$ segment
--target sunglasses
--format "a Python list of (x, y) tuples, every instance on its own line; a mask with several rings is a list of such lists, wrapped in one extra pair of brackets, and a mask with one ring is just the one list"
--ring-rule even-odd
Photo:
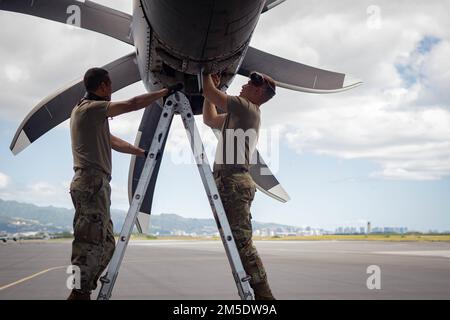
[(251, 81), (251, 82), (254, 86), (259, 87), (265, 84), (268, 91), (272, 96), (274, 96), (276, 92), (274, 86), (273, 88), (272, 84), (267, 81), (263, 75), (257, 72), (252, 72), (249, 77)]

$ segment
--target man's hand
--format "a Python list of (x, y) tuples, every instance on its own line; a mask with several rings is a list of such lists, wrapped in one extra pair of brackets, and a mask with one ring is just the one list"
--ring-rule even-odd
[(214, 82), (214, 77), (216, 77), (216, 81), (219, 80), (217, 75), (203, 74), (203, 96), (213, 104), (222, 110), (222, 111), (227, 112), (227, 95), (221, 91), (216, 88), (216, 84)]
[(216, 87), (217, 89), (220, 84), (220, 75), (218, 74), (213, 74), (212, 73), (211, 78), (215, 87)]
[(148, 154), (148, 151), (147, 151), (143, 149), (139, 148), (137, 155), (137, 156), (142, 157), (143, 157), (147, 158)]

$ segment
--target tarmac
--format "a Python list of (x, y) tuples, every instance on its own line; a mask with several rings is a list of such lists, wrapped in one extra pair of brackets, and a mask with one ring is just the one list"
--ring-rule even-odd
[[(301, 300), (310, 299), (450, 299), (450, 242), (402, 242), (358, 241), (257, 241), (256, 246), (265, 265), (271, 287), (277, 299)], [(220, 241), (187, 241), (154, 240), (150, 241), (130, 241), (113, 293), (112, 299), (198, 300), (239, 299), (224, 248)], [(0, 244), (0, 300), (30, 299), (35, 300), (47, 299), (56, 300), (65, 299), (70, 291), (66, 286), (67, 276), (66, 269), (70, 263), (71, 241), (23, 242)], [(378, 275), (379, 283), (373, 279)]]

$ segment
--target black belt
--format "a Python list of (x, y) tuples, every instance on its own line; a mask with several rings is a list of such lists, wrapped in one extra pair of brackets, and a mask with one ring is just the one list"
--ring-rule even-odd
[(83, 168), (75, 167), (74, 170), (76, 174), (79, 170), (81, 174), (82, 173), (84, 172), (90, 174), (96, 175), (100, 175), (105, 178), (111, 181), (111, 175), (100, 169), (95, 168), (91, 167), (87, 168)]

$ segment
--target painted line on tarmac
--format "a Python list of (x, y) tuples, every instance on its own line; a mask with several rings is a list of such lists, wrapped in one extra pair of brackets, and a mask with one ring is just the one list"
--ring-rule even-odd
[(27, 277), (24, 278), (9, 284), (0, 287), (0, 291), (6, 289), (24, 282), (43, 274), (54, 270), (60, 269), (67, 268), (67, 266), (57, 266), (59, 267), (55, 267), (44, 270)]

